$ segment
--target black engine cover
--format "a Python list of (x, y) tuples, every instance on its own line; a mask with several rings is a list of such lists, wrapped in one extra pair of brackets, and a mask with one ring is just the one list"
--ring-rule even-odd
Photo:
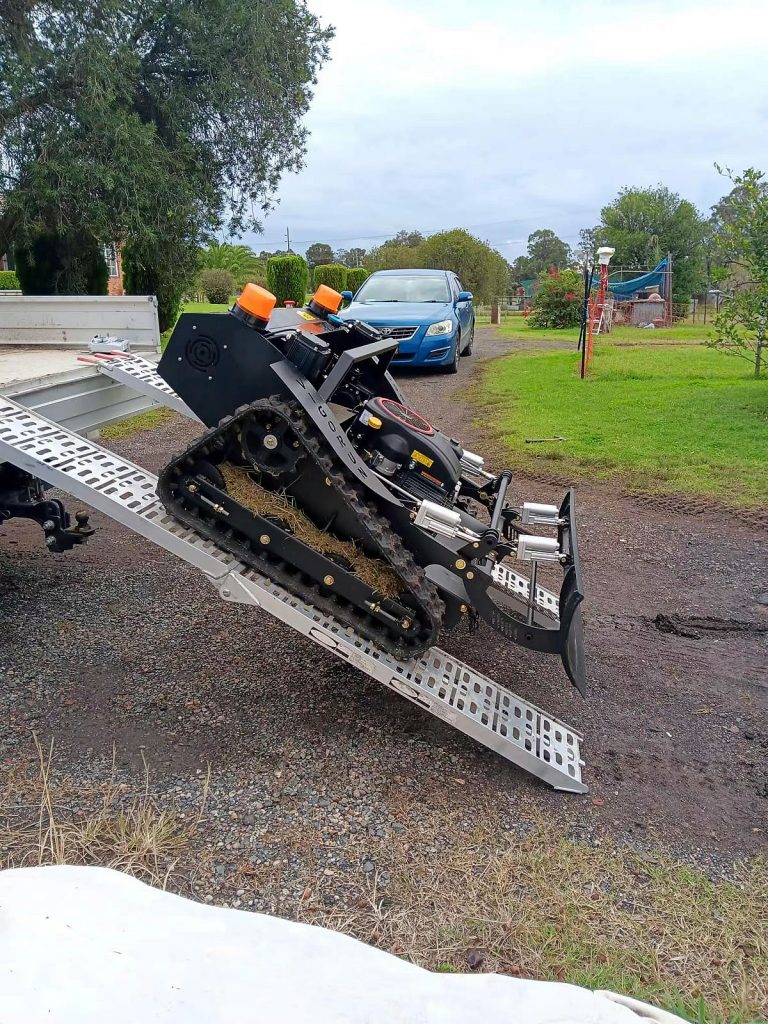
[(366, 403), (366, 411), (383, 422), (379, 430), (370, 430), (368, 443), (371, 449), (378, 451), (388, 459), (398, 465), (411, 477), (444, 494), (451, 494), (461, 475), (462, 448), (440, 431), (431, 426), (422, 416), (403, 405), (388, 398), (377, 397)]

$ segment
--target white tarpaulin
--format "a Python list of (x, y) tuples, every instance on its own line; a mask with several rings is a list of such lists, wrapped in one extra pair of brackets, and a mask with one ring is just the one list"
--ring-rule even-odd
[(645, 1018), (678, 1024), (680, 1019), (638, 1003), (620, 1004), (610, 993), (595, 993), (572, 986), (492, 975), (434, 974), (336, 932), (254, 913), (212, 907), (155, 889), (117, 872), (101, 868), (56, 866), (0, 871), (0, 1021), (4, 1024), (288, 1024), (640, 1024)]

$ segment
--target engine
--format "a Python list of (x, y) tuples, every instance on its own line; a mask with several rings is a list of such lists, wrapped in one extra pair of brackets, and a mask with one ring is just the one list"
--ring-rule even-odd
[(413, 496), (449, 506), (454, 504), (459, 488), (462, 471), (482, 468), (482, 460), (463, 449), (460, 444), (432, 426), (421, 415), (392, 399), (377, 397), (367, 401), (349, 431), (350, 439), (372, 469)]

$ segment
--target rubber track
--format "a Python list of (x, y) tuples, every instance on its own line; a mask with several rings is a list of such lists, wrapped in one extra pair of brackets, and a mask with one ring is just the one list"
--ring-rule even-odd
[[(205, 433), (183, 452), (172, 459), (159, 475), (157, 493), (166, 508), (172, 515), (204, 537), (211, 540), (320, 610), (351, 626), (360, 634), (399, 659), (411, 659), (435, 644), (442, 622), (444, 606), (437, 591), (389, 523), (366, 497), (366, 488), (331, 455), (320, 433), (299, 405), (272, 398), (241, 407)], [(229, 435), (234, 439), (239, 423), (250, 414), (265, 408), (287, 420), (301, 441), (305, 454), (315, 461), (347, 507), (353, 509), (371, 544), (398, 575), (416, 605), (421, 628), (419, 637), (394, 637), (384, 624), (372, 618), (370, 611), (327, 597), (312, 579), (281, 572), (274, 562), (235, 538), (231, 529), (209, 523), (201, 516), (192, 515), (175, 496), (172, 476), (177, 467), (181, 470), (186, 459), (211, 458), (202, 449), (217, 445), (223, 436)]]

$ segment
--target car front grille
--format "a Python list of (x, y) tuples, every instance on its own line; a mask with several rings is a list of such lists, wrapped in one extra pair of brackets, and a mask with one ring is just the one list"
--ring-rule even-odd
[(409, 340), (415, 335), (418, 330), (418, 326), (399, 326), (389, 327), (382, 325), (376, 328), (381, 331), (385, 337), (390, 338), (399, 342)]

